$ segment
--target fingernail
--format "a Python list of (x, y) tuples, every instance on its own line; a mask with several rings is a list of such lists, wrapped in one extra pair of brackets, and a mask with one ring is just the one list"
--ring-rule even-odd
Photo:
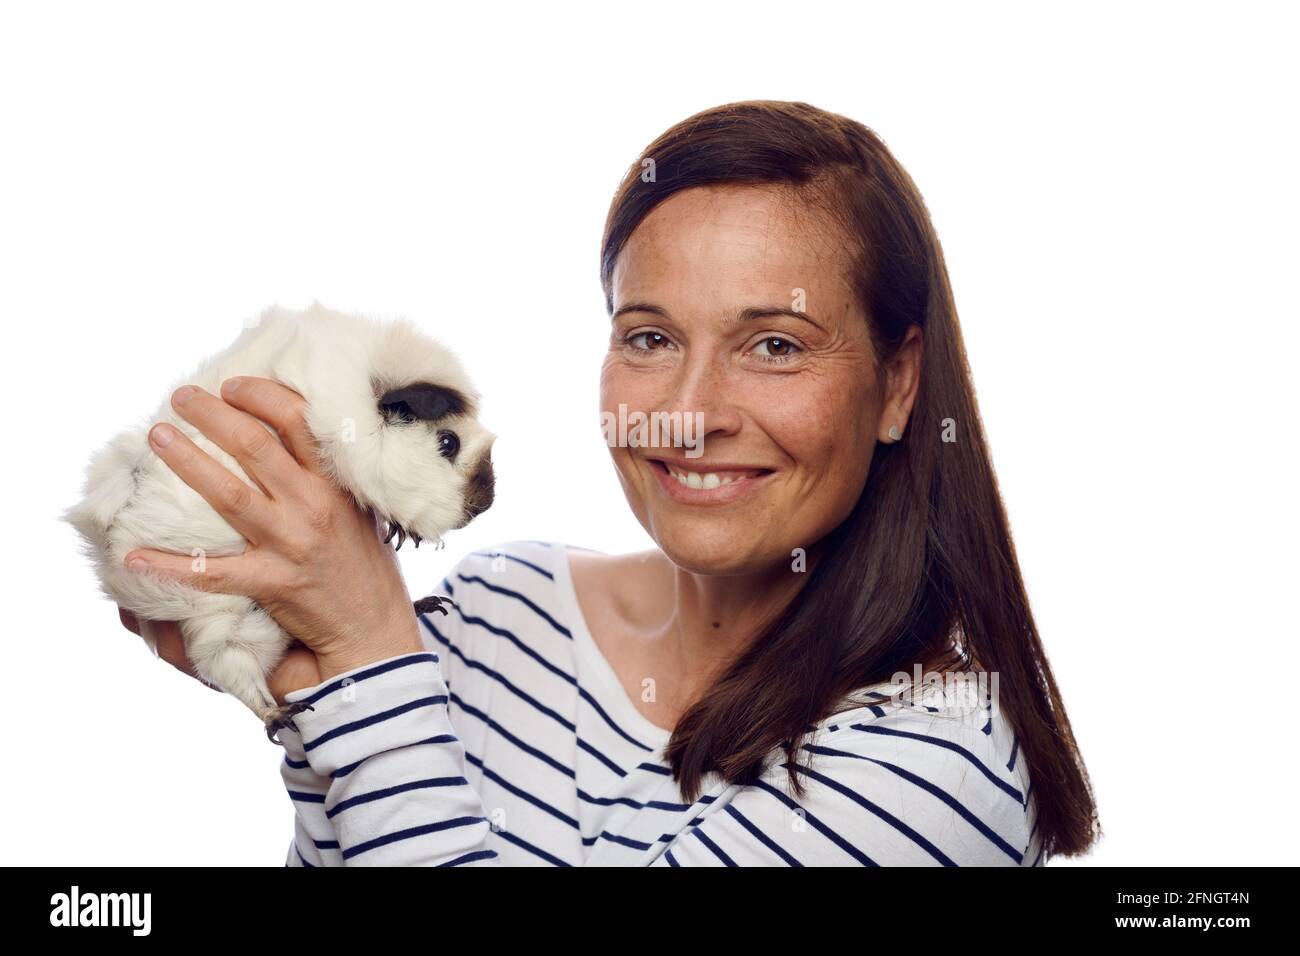
[(127, 567), (134, 572), (138, 572), (147, 571), (149, 567), (148, 563), (144, 559), (137, 557), (128, 560)]
[(174, 436), (171, 427), (163, 424), (153, 426), (149, 434), (150, 441), (158, 447), (165, 447), (170, 444)]
[(225, 394), (229, 394), (234, 393), (243, 379), (236, 377), (224, 381), (221, 387), (222, 392)]
[(180, 388), (175, 391), (172, 398), (173, 404), (178, 406), (186, 403), (198, 393), (198, 389), (189, 385), (187, 385)]

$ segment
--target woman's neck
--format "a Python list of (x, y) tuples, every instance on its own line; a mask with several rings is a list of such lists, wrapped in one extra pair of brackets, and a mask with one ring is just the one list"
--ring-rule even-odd
[(746, 651), (761, 632), (800, 591), (807, 578), (807, 571), (795, 571), (785, 562), (761, 571), (737, 575), (697, 574), (673, 565), (661, 552), (656, 552), (660, 566), (659, 585), (651, 590), (667, 597), (656, 607), (643, 607), (646, 634), (657, 646), (657, 656), (691, 685), (689, 697), (700, 695)]

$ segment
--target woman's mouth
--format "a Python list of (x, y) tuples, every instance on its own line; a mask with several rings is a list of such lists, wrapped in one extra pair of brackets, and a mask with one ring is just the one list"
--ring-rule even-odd
[(672, 500), (688, 504), (720, 504), (734, 501), (761, 486), (775, 472), (768, 468), (727, 463), (662, 459), (646, 459), (660, 485)]

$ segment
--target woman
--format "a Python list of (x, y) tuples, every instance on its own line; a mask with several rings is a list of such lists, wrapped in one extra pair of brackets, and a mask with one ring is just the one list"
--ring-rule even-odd
[[(940, 247), (917, 189), (871, 130), (801, 103), (750, 102), (705, 111), (662, 134), (625, 176), (607, 220), (600, 268), (612, 325), (600, 390), (605, 414), (662, 413), (699, 424), (698, 442), (664, 447), (639, 432), (610, 451), (630, 506), (658, 548), (616, 557), (550, 543), (515, 542), (465, 557), (442, 584), (458, 605), (448, 616), (414, 616), (395, 561), (366, 516), (316, 472), (297, 394), (257, 378), (191, 397), (177, 411), (240, 461), (267, 493), (255, 503), (260, 534), (245, 555), (209, 560), (205, 575), (191, 575), (188, 557), (137, 551), (142, 570), (256, 598), (301, 642), (271, 680), (278, 699), (311, 704), (281, 736), (287, 753), (281, 771), (298, 815), (289, 865), (485, 863), (623, 865), (1043, 864), (1050, 855), (1084, 853), (1098, 833), (1089, 782), (1030, 612), (981, 427)], [(224, 472), (175, 430), (156, 426), (155, 452), (221, 511)], [(238, 442), (250, 414), (278, 428), (285, 445), (251, 461)], [(160, 654), (187, 669), (175, 630), (162, 625)], [(973, 695), (950, 694), (954, 677), (996, 676)]]

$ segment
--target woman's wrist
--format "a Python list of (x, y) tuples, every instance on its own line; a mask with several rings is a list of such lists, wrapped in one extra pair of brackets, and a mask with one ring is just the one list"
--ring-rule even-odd
[(400, 615), (390, 624), (374, 633), (366, 634), (354, 642), (340, 642), (339, 646), (316, 651), (317, 662), (322, 682), (326, 681), (360, 667), (405, 654), (422, 652), (426, 649), (420, 636), (418, 623), (413, 613)]

